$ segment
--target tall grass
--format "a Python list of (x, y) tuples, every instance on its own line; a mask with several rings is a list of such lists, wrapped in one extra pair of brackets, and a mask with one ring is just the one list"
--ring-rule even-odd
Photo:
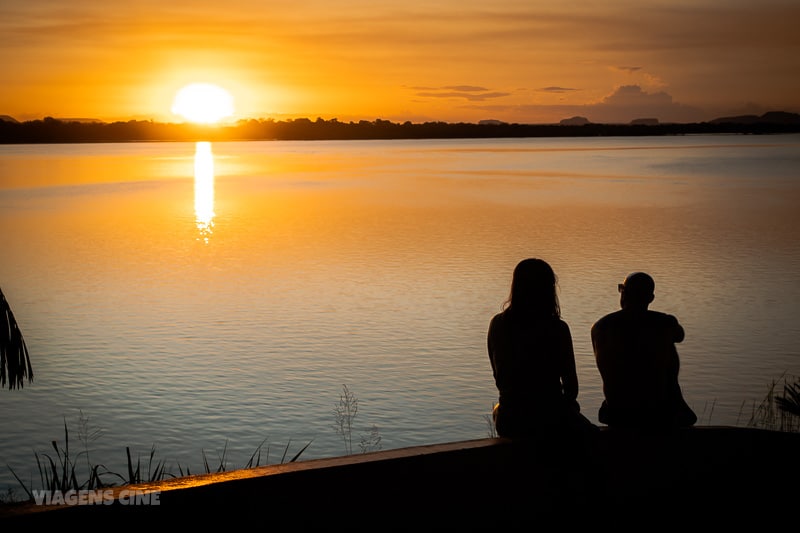
[[(87, 462), (88, 475), (84, 481), (79, 482), (78, 462), (82, 456), (89, 457), (84, 450), (73, 456), (70, 450), (69, 428), (65, 419), (64, 426), (64, 437), (63, 445), (56, 440), (51, 441), (51, 446), (53, 450), (53, 454), (34, 452), (35, 458), (39, 473), (41, 487), (45, 490), (51, 492), (66, 492), (72, 490), (93, 490), (106, 486), (101, 479), (104, 467)], [(33, 497), (31, 489), (9, 465), (8, 467), (12, 474), (19, 483), (29, 499)]]
[(338, 403), (333, 410), (335, 420), (334, 429), (343, 439), (346, 454), (352, 454), (352, 434), (353, 422), (358, 412), (358, 399), (349, 389), (347, 385), (343, 385), (343, 389)]
[[(342, 438), (346, 455), (353, 454), (352, 442), (353, 438), (354, 421), (358, 413), (358, 406), (359, 400), (346, 384), (342, 388), (342, 392), (340, 398), (333, 411), (335, 421), (334, 425), (334, 429)], [(364, 453), (381, 449), (381, 438), (378, 426), (372, 425), (369, 431), (360, 435), (359, 445), (361, 452)]]
[[(74, 490), (95, 490), (100, 488), (160, 481), (170, 478), (190, 476), (196, 473), (178, 464), (172, 469), (165, 460), (157, 459), (155, 445), (151, 448), (145, 461), (138, 456), (134, 459), (130, 446), (125, 448), (127, 469), (124, 473), (111, 471), (101, 464), (92, 463), (89, 452), (89, 444), (101, 436), (102, 431), (91, 426), (88, 419), (81, 410), (78, 425), (78, 437), (83, 446), (76, 455), (71, 447), (69, 428), (65, 418), (63, 444), (55, 440), (51, 441), (52, 453), (34, 453), (42, 490), (53, 493)], [(340, 399), (334, 410), (336, 432), (342, 437), (347, 455), (353, 452), (354, 421), (358, 413), (358, 398), (345, 384)], [(218, 473), (232, 468), (227, 457), (228, 444), (227, 440), (216, 460), (210, 460), (205, 451), (201, 449), (203, 473)], [(374, 425), (360, 436), (359, 447), (362, 453), (381, 449), (381, 437), (378, 427)], [(253, 468), (270, 463), (270, 451), (268, 440), (264, 439), (241, 468)], [(289, 456), (291, 440), (283, 448), (279, 463), (296, 462), (312, 443), (308, 442), (296, 454)], [(8, 465), (9, 470), (20, 485), (28, 500), (33, 499), (33, 480), (27, 483)], [(17, 500), (11, 490), (4, 496), (0, 494), (0, 503)]]
[[(800, 376), (788, 376), (784, 373), (778, 380), (773, 380), (761, 402), (757, 405), (753, 404), (747, 426), (785, 432), (800, 432)], [(782, 378), (783, 388), (779, 387)]]
[[(63, 444), (56, 440), (51, 441), (52, 453), (42, 453), (34, 452), (41, 490), (51, 493), (85, 490), (95, 490), (107, 487), (120, 486), (160, 481), (167, 479), (192, 475), (190, 469), (176, 465), (177, 472), (170, 470), (166, 461), (156, 458), (156, 447), (152, 447), (144, 464), (140, 456), (134, 460), (130, 447), (125, 447), (127, 468), (124, 474), (109, 470), (103, 464), (93, 464), (89, 457), (88, 447), (76, 453), (71, 446), (69, 428), (65, 419)], [(218, 463), (210, 463), (204, 451), (202, 452), (204, 473), (219, 473), (229, 469), (226, 441), (222, 454), (218, 457)], [(248, 462), (241, 468), (253, 468), (269, 463), (269, 450), (262, 456), (267, 439), (265, 439), (250, 456)], [(33, 500), (33, 481), (27, 483), (9, 466), (7, 466), (25, 494), (25, 501)], [(82, 438), (96, 438), (100, 431), (87, 431), (88, 421), (82, 414), (79, 422)], [(10, 488), (5, 495), (0, 496), (0, 503), (16, 502), (20, 499)], [(287, 462), (296, 462), (312, 442), (309, 442), (291, 457)], [(286, 462), (291, 443), (291, 439), (284, 448), (280, 463)]]

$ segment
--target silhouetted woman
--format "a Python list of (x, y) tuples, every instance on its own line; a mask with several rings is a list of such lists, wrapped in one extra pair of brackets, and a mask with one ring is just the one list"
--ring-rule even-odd
[(577, 399), (579, 387), (571, 333), (568, 324), (562, 320), (557, 293), (557, 278), (549, 264), (541, 259), (531, 258), (520, 261), (514, 270), (509, 299), (504, 303), (504, 310), (492, 318), (487, 335), (488, 353), (500, 399), (492, 411), (498, 436), (512, 438), (533, 436), (539, 433), (562, 429), (597, 428), (581, 414)]

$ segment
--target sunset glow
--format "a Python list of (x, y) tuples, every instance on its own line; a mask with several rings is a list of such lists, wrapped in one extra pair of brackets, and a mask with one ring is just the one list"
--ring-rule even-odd
[[(140, 119), (168, 122), (178, 116), (195, 123), (245, 119), (312, 119), (473, 122), (489, 120), (524, 123), (551, 123), (580, 115), (593, 122), (627, 122), (639, 118), (656, 118), (662, 122), (684, 122), (771, 111), (800, 112), (800, 32), (796, 32), (800, 3), (787, 0), (766, 0), (757, 3), (740, 0), (624, 0), (602, 3), (501, 0), (488, 4), (445, 0), (437, 2), (370, 3), (368, 16), (360, 0), (329, 2), (310, 0), (301, 4), (232, 0), (225, 3), (197, 0), (189, 7), (147, 1), (121, 4), (73, 0), (65, 7), (36, 2), (0, 2), (0, 53), (5, 67), (0, 74), (0, 113), (18, 121), (74, 117), (106, 121)], [(236, 103), (221, 98), (205, 106), (199, 98), (170, 107), (176, 91), (199, 80), (221, 86), (236, 98)]]
[(228, 91), (216, 85), (205, 83), (194, 83), (184, 87), (176, 94), (172, 108), (173, 113), (181, 116), (191, 122), (206, 124), (216, 123), (222, 119), (230, 116), (234, 113), (233, 98)]

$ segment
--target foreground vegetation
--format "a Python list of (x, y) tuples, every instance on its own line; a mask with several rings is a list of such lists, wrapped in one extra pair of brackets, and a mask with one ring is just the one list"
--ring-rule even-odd
[[(172, 470), (164, 460), (157, 459), (154, 446), (144, 460), (138, 456), (134, 461), (130, 448), (126, 447), (127, 468), (124, 473), (112, 472), (90, 458), (89, 444), (99, 436), (99, 430), (93, 428), (82, 412), (78, 422), (77, 436), (80, 446), (78, 453), (71, 440), (69, 428), (65, 420), (63, 444), (52, 440), (50, 453), (34, 453), (42, 490), (65, 493), (71, 490), (95, 490), (104, 488), (164, 480), (198, 473), (178, 465)], [(800, 376), (790, 378), (785, 375), (771, 383), (765, 396), (759, 404), (753, 404), (744, 426), (786, 432), (800, 432)], [(358, 412), (358, 398), (345, 384), (338, 402), (333, 409), (334, 421), (333, 428), (342, 439), (346, 456), (353, 453), (354, 422)], [(21, 486), (23, 499), (13, 489), (0, 496), (0, 504), (32, 500), (34, 488), (25, 482), (8, 466)], [(269, 447), (265, 439), (239, 468), (253, 468), (271, 463)], [(361, 453), (381, 449), (381, 437), (377, 427), (373, 426), (361, 435), (358, 444)], [(230, 468), (226, 444), (222, 452), (213, 462), (202, 452), (203, 473), (223, 472)], [(283, 449), (278, 464), (297, 461), (311, 444), (310, 441), (293, 455), (289, 455), (291, 440)], [(487, 414), (488, 436), (495, 436), (493, 427)]]
[(772, 382), (767, 393), (761, 403), (754, 406), (746, 426), (786, 432), (800, 432), (800, 376), (788, 377), (784, 374), (781, 378)]
[[(156, 449), (153, 445), (144, 461), (140, 456), (133, 460), (131, 447), (125, 447), (127, 466), (125, 473), (108, 470), (102, 463), (94, 463), (90, 457), (89, 442), (95, 439), (100, 431), (89, 429), (88, 420), (82, 413), (79, 422), (78, 439), (82, 446), (76, 453), (75, 443), (70, 441), (70, 432), (66, 419), (64, 425), (64, 440), (60, 442), (54, 439), (51, 443), (51, 453), (34, 452), (35, 461), (39, 474), (40, 489), (51, 493), (84, 490), (96, 490), (118, 486), (160, 481), (167, 479), (187, 476), (199, 473), (177, 464), (173, 470), (164, 459), (156, 459)], [(0, 503), (7, 503), (33, 500), (34, 487), (24, 481), (12, 468), (7, 466), (19, 484), (25, 496), (21, 501), (14, 489), (9, 489), (6, 494), (0, 494)], [(230, 468), (226, 442), (222, 452), (215, 461), (211, 461), (202, 450), (203, 473), (223, 472)], [(266, 438), (250, 456), (246, 463), (238, 468), (252, 468), (270, 464), (269, 449)], [(279, 463), (297, 461), (311, 443), (307, 443), (289, 459), (288, 457), (291, 441), (284, 447)]]
[[(130, 447), (125, 448), (127, 469), (122, 473), (109, 470), (103, 464), (94, 462), (90, 455), (90, 444), (100, 436), (101, 431), (91, 425), (89, 419), (81, 411), (78, 422), (77, 432), (78, 448), (71, 439), (69, 427), (65, 419), (63, 443), (53, 439), (50, 453), (33, 453), (39, 474), (40, 489), (51, 493), (84, 490), (97, 490), (105, 488), (158, 481), (201, 473), (217, 473), (232, 469), (246, 469), (271, 464), (280, 464), (297, 461), (313, 442), (308, 442), (298, 451), (290, 456), (291, 440), (286, 444), (278, 461), (270, 461), (270, 448), (266, 439), (259, 444), (242, 466), (231, 466), (227, 453), (227, 442), (216, 459), (210, 461), (205, 452), (201, 450), (203, 470), (197, 473), (177, 463), (173, 468), (164, 459), (157, 459), (154, 445), (144, 460), (140, 455), (134, 460)], [(358, 397), (344, 384), (339, 401), (333, 410), (335, 421), (333, 428), (343, 440), (346, 455), (353, 454), (353, 437), (358, 409)], [(32, 501), (35, 487), (24, 481), (11, 467), (6, 465), (19, 484), (24, 497), (12, 489), (0, 495), (0, 504)], [(367, 432), (361, 435), (358, 443), (361, 453), (381, 449), (381, 438), (378, 428), (373, 425)]]

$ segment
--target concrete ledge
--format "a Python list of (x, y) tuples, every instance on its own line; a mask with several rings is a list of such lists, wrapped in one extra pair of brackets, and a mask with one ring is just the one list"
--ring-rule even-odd
[[(603, 428), (587, 441), (484, 439), (414, 447), (193, 476), (113, 489), (114, 501), (106, 505), (9, 505), (0, 510), (2, 524), (84, 526), (99, 519), (107, 526), (126, 524), (177, 526), (200, 519), (254, 522), (270, 531), (319, 529), (376, 530), (420, 530), (534, 525), (549, 517), (588, 523), (602, 517), (618, 521), (644, 516), (660, 516), (657, 522), (708, 519), (717, 524), (727, 518), (765, 518), (795, 508), (800, 486), (800, 434), (732, 427), (698, 427), (667, 433), (637, 433)], [(157, 493), (158, 505), (127, 505), (122, 492), (133, 490), (143, 494)]]

